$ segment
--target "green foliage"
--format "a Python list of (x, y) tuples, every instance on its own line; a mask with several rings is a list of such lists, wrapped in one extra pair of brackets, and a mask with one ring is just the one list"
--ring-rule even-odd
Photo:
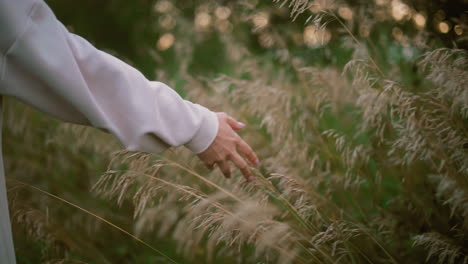
[[(182, 150), (170, 151), (162, 155), (123, 152), (111, 136), (91, 129), (60, 123), (7, 98), (6, 106), (4, 152), (16, 246), (19, 263), (188, 263), (467, 263), (468, 169), (468, 99), (467, 78), (468, 58), (466, 51), (441, 48), (444, 41), (426, 35), (427, 29), (418, 29), (409, 17), (396, 22), (390, 11), (393, 1), (383, 1), (386, 5), (370, 3), (332, 3), (325, 1), (291, 0), (275, 4), (262, 1), (162, 1), (87, 1), (73, 4), (68, 1), (48, 1), (61, 20), (98, 46), (129, 60), (149, 77), (168, 83), (183, 95), (214, 110), (226, 112), (249, 124), (241, 134), (259, 154), (263, 163), (255, 172), (257, 178), (253, 184), (244, 184), (240, 176), (228, 181), (217, 171), (207, 172), (190, 152)], [(91, 214), (42, 193), (28, 185), (35, 186), (88, 210)], [(100, 220), (97, 215), (137, 236), (140, 241)], [(175, 42), (161, 42), (170, 33)], [(343, 11), (345, 7), (352, 11), (352, 19)]]

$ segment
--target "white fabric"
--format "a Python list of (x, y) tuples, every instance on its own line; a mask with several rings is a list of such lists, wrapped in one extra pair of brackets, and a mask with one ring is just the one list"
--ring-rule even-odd
[[(0, 0), (0, 95), (14, 97), (64, 121), (88, 125), (103, 129), (115, 135), (127, 149), (149, 152), (160, 152), (169, 147), (184, 145), (194, 152), (199, 153), (205, 150), (215, 138), (218, 128), (218, 122), (215, 114), (202, 106), (184, 100), (175, 92), (163, 83), (149, 81), (138, 71), (125, 63), (106, 53), (98, 50), (82, 38), (68, 32), (42, 0)], [(7, 205), (2, 164), (0, 158), (0, 264), (15, 263)]]

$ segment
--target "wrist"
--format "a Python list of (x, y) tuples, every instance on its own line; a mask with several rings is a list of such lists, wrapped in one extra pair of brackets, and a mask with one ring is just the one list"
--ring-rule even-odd
[(202, 112), (204, 116), (198, 130), (196, 132), (193, 137), (189, 142), (184, 145), (193, 152), (197, 154), (205, 151), (212, 143), (217, 136), (219, 124), (217, 116), (215, 113), (202, 106), (197, 105), (202, 108)]

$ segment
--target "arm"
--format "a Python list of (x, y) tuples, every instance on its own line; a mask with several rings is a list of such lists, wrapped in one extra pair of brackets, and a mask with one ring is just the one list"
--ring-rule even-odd
[(45, 112), (65, 121), (93, 126), (112, 132), (127, 149), (151, 152), (159, 152), (170, 146), (184, 145), (196, 153), (204, 151), (217, 135), (218, 121), (214, 113), (203, 107), (184, 100), (170, 88), (162, 83), (149, 81), (137, 70), (114, 57), (95, 48), (83, 38), (69, 33), (63, 25), (57, 21), (52, 12), (44, 2), (40, 1), (33, 5), (28, 13), (27, 22), (18, 37), (8, 49), (5, 56), (0, 90), (2, 94), (13, 96)]
[(5, 23), (6, 33), (0, 36), (3, 66), (0, 72), (0, 94), (12, 96), (64, 121), (90, 125), (109, 131), (117, 137), (127, 149), (151, 152), (160, 152), (168, 147), (184, 145), (195, 153), (208, 165), (218, 164), (226, 176), (230, 175), (227, 159), (233, 161), (242, 171), (248, 179), (251, 175), (247, 165), (237, 152), (243, 153), (253, 163), (257, 163), (257, 158), (250, 148), (232, 129), (236, 127), (237, 122), (222, 114), (217, 115), (204, 107), (184, 100), (168, 86), (158, 82), (150, 82), (137, 70), (107, 53), (98, 50), (81, 37), (71, 34), (55, 17), (53, 13), (43, 1), (27, 0), (18, 1), (8, 0), (0, 0), (0, 22)]

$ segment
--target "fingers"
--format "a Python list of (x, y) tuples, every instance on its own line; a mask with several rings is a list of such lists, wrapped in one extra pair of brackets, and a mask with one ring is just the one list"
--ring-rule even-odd
[(250, 146), (244, 141), (241, 139), (238, 144), (237, 150), (245, 156), (253, 165), (258, 166), (259, 164), (259, 160), (257, 156)]
[(239, 122), (230, 116), (228, 115), (226, 115), (226, 120), (227, 122), (233, 130), (239, 130), (245, 127), (245, 124), (241, 122)]
[(218, 165), (221, 171), (227, 179), (231, 177), (231, 170), (229, 162), (233, 162), (239, 169), (247, 181), (251, 181), (254, 179), (253, 174), (249, 167), (247, 160), (254, 165), (259, 165), (258, 157), (247, 143), (241, 139), (239, 135), (233, 131), (241, 129), (246, 126), (244, 124), (236, 121), (235, 119), (224, 113), (217, 113), (218, 120), (220, 121), (220, 128), (218, 131), (218, 135), (211, 145), (203, 153), (198, 154), (200, 159), (204, 162), (207, 168), (212, 169), (214, 164)]
[[(246, 142), (241, 139), (240, 139), (238, 144), (238, 148), (237, 150), (243, 154), (253, 165), (258, 166), (259, 164), (259, 160), (257, 156)], [(223, 113), (224, 117), (225, 117), (228, 124), (230, 125), (233, 130), (237, 130), (242, 129), (246, 125), (242, 123), (237, 121), (233, 118), (227, 114)]]
[(218, 162), (218, 166), (226, 178), (231, 178), (231, 170), (229, 165), (227, 161), (225, 160)]
[(249, 167), (247, 163), (240, 155), (236, 154), (235, 154), (231, 156), (231, 160), (239, 169), (247, 181), (251, 181), (254, 179)]
[(215, 163), (213, 163), (203, 162), (206, 168), (210, 169), (208, 170), (213, 170), (214, 168)]

